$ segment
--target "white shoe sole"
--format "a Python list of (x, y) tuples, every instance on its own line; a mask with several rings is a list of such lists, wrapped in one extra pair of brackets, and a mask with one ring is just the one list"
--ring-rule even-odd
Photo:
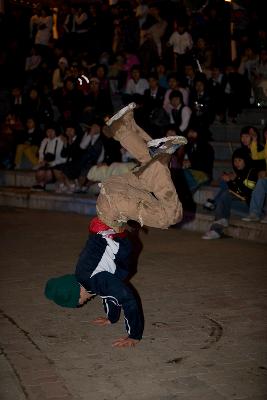
[[(169, 141), (172, 141), (172, 144), (179, 144), (183, 145), (187, 144), (187, 140), (185, 137), (181, 136), (171, 136), (162, 138), (156, 139), (154, 139), (148, 142), (147, 141), (147, 146), (150, 147), (158, 146), (162, 143), (163, 144)], [(166, 148), (164, 145), (162, 147), (163, 149)]]
[(109, 126), (115, 121), (119, 119), (128, 112), (132, 110), (136, 107), (136, 103), (133, 102), (131, 103), (117, 112), (115, 115), (108, 120), (106, 121), (106, 125)]

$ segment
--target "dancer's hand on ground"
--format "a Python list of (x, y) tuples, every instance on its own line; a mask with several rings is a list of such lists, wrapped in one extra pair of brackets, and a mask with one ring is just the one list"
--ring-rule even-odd
[(112, 347), (133, 347), (140, 341), (138, 340), (127, 337), (123, 337), (118, 339), (113, 342)]
[(105, 326), (111, 324), (111, 323), (108, 318), (104, 317), (99, 317), (97, 318), (91, 322), (95, 325), (101, 326)]

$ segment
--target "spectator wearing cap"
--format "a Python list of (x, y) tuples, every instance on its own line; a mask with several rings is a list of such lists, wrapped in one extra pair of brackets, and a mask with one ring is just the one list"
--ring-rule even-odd
[(68, 62), (66, 58), (65, 57), (61, 57), (58, 62), (58, 67), (53, 71), (52, 82), (52, 86), (53, 90), (56, 90), (63, 87), (64, 85), (64, 81), (67, 75), (68, 67)]

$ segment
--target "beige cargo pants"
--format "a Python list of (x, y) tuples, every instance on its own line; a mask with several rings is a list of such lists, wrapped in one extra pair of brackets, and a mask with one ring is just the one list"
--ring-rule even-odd
[(172, 182), (168, 165), (155, 158), (151, 159), (146, 143), (152, 138), (136, 124), (133, 117), (133, 112), (131, 111), (116, 122), (116, 131), (114, 139), (120, 141), (121, 145), (129, 151), (141, 164), (138, 172), (130, 172), (120, 176), (111, 176), (101, 184), (101, 189), (97, 201), (96, 207), (98, 216), (103, 222), (112, 227), (118, 227), (130, 220), (138, 221), (142, 225), (164, 229), (179, 222), (182, 218), (182, 206)]

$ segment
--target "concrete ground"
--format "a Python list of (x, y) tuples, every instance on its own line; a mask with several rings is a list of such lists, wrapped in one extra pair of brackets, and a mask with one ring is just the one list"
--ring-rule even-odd
[(215, 400), (267, 400), (267, 312), (267, 258), (266, 245), (233, 239), (223, 239), (216, 241), (202, 241), (198, 233), (170, 229), (165, 231), (150, 229), (148, 233), (141, 232), (139, 243), (135, 237), (136, 248), (143, 249), (139, 258), (138, 271), (131, 281), (141, 296), (145, 318), (144, 338), (135, 349), (116, 349), (111, 346), (113, 340), (124, 335), (123, 321), (108, 327), (96, 327), (91, 324), (92, 319), (103, 314), (101, 302), (98, 298), (80, 309), (63, 309), (49, 302), (43, 295), (44, 284), (49, 277), (72, 272), (78, 255), (87, 237), (87, 217), (80, 215), (8, 208), (1, 207), (0, 212), (1, 229), (0, 312), (0, 400)]

